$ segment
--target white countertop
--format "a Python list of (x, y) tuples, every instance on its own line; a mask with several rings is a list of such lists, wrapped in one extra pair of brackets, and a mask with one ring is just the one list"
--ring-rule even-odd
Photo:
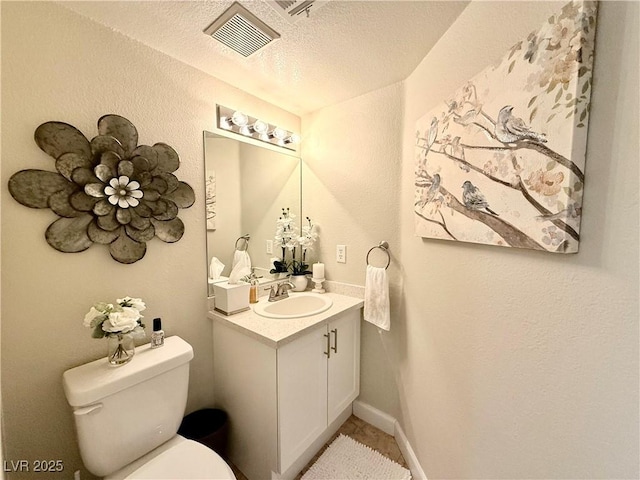
[[(272, 347), (277, 348), (293, 340), (308, 331), (330, 321), (336, 315), (351, 310), (356, 310), (362, 308), (364, 304), (362, 299), (329, 292), (322, 294), (332, 299), (333, 305), (327, 310), (315, 315), (290, 319), (283, 319), (267, 318), (254, 313), (253, 309), (228, 316), (214, 310), (208, 311), (208, 318), (226, 325), (258, 340)], [(263, 295), (257, 305), (268, 301), (268, 297)], [(289, 293), (292, 297), (296, 292)]]

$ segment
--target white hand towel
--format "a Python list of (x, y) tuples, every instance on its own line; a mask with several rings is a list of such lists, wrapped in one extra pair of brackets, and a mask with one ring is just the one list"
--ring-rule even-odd
[(249, 255), (246, 250), (240, 251), (242, 250), (235, 250), (234, 253), (231, 269), (235, 269), (239, 265), (243, 267), (251, 268), (251, 260)]
[(243, 277), (251, 274), (251, 261), (248, 252), (236, 250), (234, 254), (233, 264), (231, 272), (229, 275), (229, 284), (237, 284), (239, 280)]
[(375, 267), (368, 264), (366, 272), (365, 286), (364, 307), (364, 319), (384, 330), (389, 331), (390, 327), (390, 315), (389, 292), (388, 278), (384, 267)]

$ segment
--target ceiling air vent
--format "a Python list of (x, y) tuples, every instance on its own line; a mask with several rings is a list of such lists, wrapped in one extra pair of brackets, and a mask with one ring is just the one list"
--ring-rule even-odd
[(295, 23), (302, 18), (306, 18), (323, 6), (327, 4), (329, 0), (267, 0), (267, 3), (291, 23)]
[(204, 32), (239, 53), (246, 57), (252, 54), (274, 40), (280, 38), (279, 34), (238, 3), (233, 3), (229, 8), (204, 30)]

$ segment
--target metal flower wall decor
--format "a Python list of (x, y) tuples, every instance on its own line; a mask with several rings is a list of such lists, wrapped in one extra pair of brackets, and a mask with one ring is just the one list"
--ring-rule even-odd
[(184, 224), (178, 217), (178, 208), (189, 208), (196, 201), (193, 189), (174, 175), (180, 164), (178, 153), (167, 144), (157, 143), (152, 146), (138, 145), (138, 133), (134, 125), (124, 117), (110, 114), (101, 117), (97, 122), (98, 134), (90, 141), (76, 128), (63, 122), (53, 121), (44, 123), (36, 129), (34, 136), (38, 147), (55, 159), (56, 172), (28, 169), (17, 172), (9, 180), (9, 191), (15, 200), (29, 208), (49, 208), (60, 217), (47, 228), (45, 235), (47, 242), (58, 251), (72, 253), (84, 251), (95, 243), (108, 245), (112, 258), (121, 263), (130, 264), (142, 259), (146, 252), (146, 242), (156, 237), (167, 243), (178, 242), (184, 233)]

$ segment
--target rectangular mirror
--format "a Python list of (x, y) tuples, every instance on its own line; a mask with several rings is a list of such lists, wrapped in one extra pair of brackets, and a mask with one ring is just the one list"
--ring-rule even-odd
[[(224, 266), (221, 277), (229, 277), (235, 250), (245, 248), (245, 240), (238, 240), (245, 235), (250, 235), (247, 250), (257, 276), (270, 280), (271, 258), (281, 256), (275, 247), (272, 253), (267, 253), (267, 241), (274, 239), (277, 219), (281, 216), (282, 208), (287, 208), (299, 218), (301, 214), (301, 170), (300, 159), (292, 154), (282, 152), (273, 147), (256, 145), (233, 138), (204, 131), (204, 146), (206, 201), (207, 270), (208, 277), (212, 258), (216, 257)], [(212, 295), (214, 279), (208, 278), (208, 293)]]

